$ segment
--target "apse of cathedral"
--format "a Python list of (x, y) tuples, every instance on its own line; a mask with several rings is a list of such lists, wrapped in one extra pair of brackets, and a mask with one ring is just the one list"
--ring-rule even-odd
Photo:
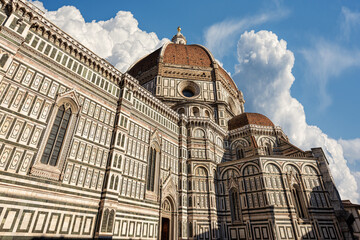
[(347, 211), (345, 211), (328, 167), (327, 158), (320, 147), (304, 151), (293, 145), (281, 128), (264, 115), (245, 111), (243, 94), (226, 70), (219, 65), (209, 50), (199, 44), (189, 44), (179, 28), (171, 41), (134, 63), (124, 74), (46, 19), (43, 13), (29, 2), (21, 0), (0, 0), (0, 239), (78, 238), (83, 239), (103, 238), (116, 239), (353, 239)]

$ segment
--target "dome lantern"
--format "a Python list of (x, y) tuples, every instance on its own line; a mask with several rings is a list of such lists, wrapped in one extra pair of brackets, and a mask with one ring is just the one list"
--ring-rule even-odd
[(177, 29), (177, 34), (173, 36), (172, 41), (173, 43), (177, 44), (181, 44), (185, 45), (187, 44), (187, 40), (186, 39), (181, 32), (181, 28), (180, 25)]

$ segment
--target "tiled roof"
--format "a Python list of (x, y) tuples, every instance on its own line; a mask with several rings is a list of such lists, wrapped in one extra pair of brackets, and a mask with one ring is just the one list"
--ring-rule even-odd
[(258, 113), (243, 113), (234, 117), (230, 120), (228, 122), (228, 130), (231, 130), (243, 127), (243, 126), (251, 124), (255, 125), (266, 126), (271, 126), (273, 127), (274, 125), (270, 119), (263, 115)]
[[(129, 69), (128, 73), (135, 78), (141, 74), (149, 70), (154, 67), (159, 65), (159, 60), (166, 64), (170, 64), (186, 66), (205, 67), (212, 67), (212, 60), (211, 53), (209, 53), (207, 49), (199, 45), (187, 45), (183, 44), (167, 43), (162, 48), (158, 49), (137, 62)], [(219, 67), (219, 74), (230, 84), (232, 88), (237, 89), (237, 86), (227, 72), (221, 67)], [(161, 52), (163, 52), (162, 58), (160, 59)]]
[(128, 72), (131, 76), (135, 77), (140, 74), (144, 72), (145, 72), (153, 67), (158, 65), (158, 61), (161, 49), (160, 47), (159, 49), (158, 49), (145, 57), (137, 62), (138, 63), (134, 64)]
[(211, 59), (209, 55), (205, 49), (200, 46), (196, 45), (188, 45), (178, 44), (170, 43), (172, 44), (168, 44), (165, 50), (163, 60), (164, 63), (167, 63), (179, 65), (185, 65), (203, 67), (211, 67), (212, 63)]

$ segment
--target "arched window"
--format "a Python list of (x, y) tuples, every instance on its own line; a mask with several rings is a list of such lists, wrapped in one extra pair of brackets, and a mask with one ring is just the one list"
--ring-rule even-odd
[(114, 158), (113, 165), (113, 167), (116, 167), (117, 165), (117, 161), (118, 157), (117, 153)]
[(296, 184), (294, 184), (291, 190), (292, 195), (295, 209), (296, 211), (297, 216), (300, 218), (305, 218), (306, 215), (304, 203), (304, 199), (303, 199), (300, 187)]
[(237, 148), (236, 153), (237, 159), (241, 159), (245, 157), (244, 150), (243, 148)]
[(150, 191), (154, 191), (155, 175), (156, 162), (157, 152), (155, 149), (156, 148), (150, 148), (150, 152), (148, 162), (147, 180), (147, 190)]
[(107, 232), (108, 232), (112, 233), (113, 231), (113, 224), (115, 215), (115, 211), (113, 210), (112, 209), (109, 215), (109, 218), (107, 226)]
[(72, 137), (78, 116), (79, 118), (80, 104), (76, 92), (73, 90), (66, 93), (59, 94), (52, 110), (52, 114), (48, 122), (48, 126), (45, 131), (43, 139), (40, 145), (36, 159), (30, 173), (31, 175), (54, 180), (59, 180), (64, 168), (64, 166), (68, 150), (71, 144)]
[(114, 189), (115, 190), (119, 189), (118, 188), (119, 177), (117, 176), (115, 180)]
[(123, 134), (121, 140), (121, 147), (124, 147), (125, 141), (125, 134)]
[(269, 144), (265, 144), (264, 148), (266, 156), (267, 155), (271, 155), (272, 149), (272, 148), (271, 144), (267, 143)]
[(111, 176), (111, 177), (109, 189), (113, 189), (114, 181), (114, 175)]
[(121, 137), (121, 133), (119, 131), (117, 138), (117, 145), (120, 146)]
[(199, 138), (205, 138), (205, 132), (201, 129), (195, 129), (194, 132), (194, 137)]
[(122, 156), (120, 155), (117, 166), (117, 168), (119, 168), (120, 170), (122, 161)]
[(107, 228), (107, 226), (109, 215), (109, 209), (107, 209), (103, 212), (103, 216), (101, 228), (101, 232), (106, 232)]
[(192, 108), (193, 112), (193, 116), (199, 117), (200, 115), (199, 108), (195, 107)]
[(58, 110), (47, 141), (45, 147), (43, 154), (41, 158), (41, 163), (50, 165), (51, 166), (56, 166), (57, 164), (59, 155), (69, 123), (72, 112), (70, 107), (65, 108), (65, 105), (61, 105)]
[(210, 117), (210, 112), (207, 110), (205, 110), (204, 113), (205, 113), (205, 117), (211, 118)]
[(239, 197), (238, 193), (236, 189), (232, 188), (229, 193), (230, 202), (230, 206), (231, 214), (232, 221), (239, 221), (240, 219), (240, 206)]
[(180, 108), (178, 111), (178, 114), (185, 114), (185, 109), (184, 108)]

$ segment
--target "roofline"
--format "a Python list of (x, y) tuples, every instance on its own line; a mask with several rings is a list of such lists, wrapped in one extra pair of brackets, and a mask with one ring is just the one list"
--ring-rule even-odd
[(145, 58), (151, 54), (159, 49), (164, 47), (166, 43), (164, 45), (156, 49), (150, 53), (146, 54), (140, 58), (128, 67), (128, 69), (124, 72), (126, 73), (130, 72), (128, 71), (130, 70), (138, 63)]

